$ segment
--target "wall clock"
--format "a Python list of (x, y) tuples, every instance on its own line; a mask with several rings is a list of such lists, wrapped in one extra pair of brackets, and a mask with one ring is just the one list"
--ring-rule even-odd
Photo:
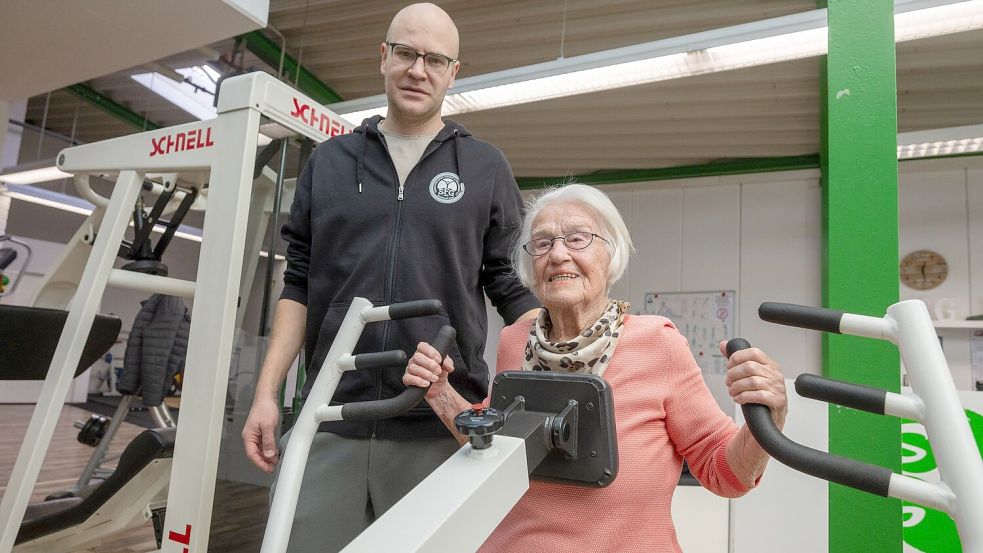
[(946, 279), (948, 272), (948, 266), (944, 257), (936, 252), (928, 250), (919, 250), (908, 254), (900, 261), (900, 279), (902, 283), (911, 288), (918, 290), (928, 290), (937, 287)]

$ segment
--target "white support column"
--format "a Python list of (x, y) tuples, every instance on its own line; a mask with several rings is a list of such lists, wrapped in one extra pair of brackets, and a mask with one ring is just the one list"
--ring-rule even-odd
[[(5, 234), (11, 200), (10, 197), (4, 194), (0, 193), (0, 235)], [(1, 193), (6, 185), (0, 184), (0, 191)]]
[(87, 263), (61, 335), (34, 411), (0, 506), (0, 553), (10, 553), (53, 433), (103, 294), (122, 239), (143, 180), (143, 175), (132, 171), (123, 171), (119, 175), (107, 215), (102, 222), (97, 239)]
[(209, 182), (208, 201), (196, 280), (196, 297), (193, 309), (180, 418), (185, 424), (178, 424), (162, 551), (169, 553), (206, 553), (207, 547), (232, 345), (249, 206), (253, 180), (252, 176), (260, 114), (253, 109), (243, 109), (217, 118), (214, 124), (215, 155)]
[[(264, 175), (255, 181), (253, 185), (253, 197), (249, 207), (248, 220), (252, 222), (247, 231), (244, 249), (244, 260), (240, 282), (240, 292), (241, 304), (237, 312), (236, 328), (242, 328), (243, 318), (247, 309), (252, 287), (257, 269), (259, 253), (262, 249), (268, 230), (274, 187), (267, 174), (268, 169), (264, 167)], [(259, 329), (257, 335), (261, 334), (264, 329)]]
[[(887, 316), (897, 321), (899, 347), (913, 391), (921, 398), (925, 407), (924, 424), (943, 481), (955, 494), (955, 507), (949, 510), (956, 522), (963, 550), (969, 553), (983, 553), (983, 527), (980, 523), (983, 518), (983, 466), (967, 419), (925, 303), (920, 300), (906, 300), (888, 307)], [(890, 483), (893, 489), (896, 478)]]

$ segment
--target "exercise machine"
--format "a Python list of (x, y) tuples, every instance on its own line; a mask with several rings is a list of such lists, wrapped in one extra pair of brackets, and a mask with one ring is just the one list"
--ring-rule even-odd
[[(606, 487), (617, 477), (618, 458), (611, 389), (602, 378), (592, 375), (513, 371), (496, 375), (490, 407), (477, 405), (455, 417), (455, 428), (470, 439), (467, 443), (347, 546), (344, 552), (413, 551), (475, 551), (527, 490), (531, 477), (585, 486)], [(280, 553), (286, 550), (311, 444), (320, 422), (343, 420), (372, 420), (400, 415), (421, 402), (427, 389), (409, 386), (401, 395), (390, 399), (331, 406), (329, 402), (344, 371), (406, 365), (407, 357), (403, 351), (351, 355), (366, 323), (440, 313), (442, 307), (436, 299), (375, 307), (366, 299), (355, 297), (324, 360), (308, 398), (296, 422), (284, 453), (261, 553)], [(445, 325), (431, 343), (443, 356), (448, 352), (456, 334)]]
[[(925, 303), (919, 300), (909, 300), (890, 305), (884, 317), (874, 317), (794, 304), (766, 302), (759, 307), (759, 317), (766, 321), (791, 326), (889, 341), (898, 347), (913, 391), (905, 395), (808, 374), (800, 375), (795, 382), (795, 390), (801, 396), (877, 414), (912, 419), (924, 425), (939, 468), (941, 483), (935, 484), (895, 473), (886, 468), (826, 453), (794, 442), (783, 435), (771, 418), (767, 407), (760, 405), (741, 406), (748, 426), (758, 443), (776, 460), (803, 473), (876, 495), (901, 499), (945, 512), (954, 519), (965, 553), (983, 553), (983, 461), (977, 448)], [(744, 339), (734, 339), (727, 344), (728, 355), (750, 346)]]
[[(161, 550), (170, 553), (206, 552), (231, 353), (236, 328), (241, 325), (243, 313), (264, 233), (274, 209), (276, 188), (284, 188), (284, 203), (289, 206), (283, 174), (258, 165), (260, 142), (299, 136), (318, 143), (351, 130), (351, 126), (313, 100), (267, 74), (256, 72), (224, 80), (215, 118), (65, 149), (57, 156), (58, 169), (73, 175), (78, 192), (96, 206), (44, 280), (33, 306), (59, 310), (65, 317), (64, 327), (44, 371), (42, 390), (0, 505), (0, 553), (10, 553), (22, 527), (31, 494), (71, 382), (82, 357), (106, 286), (195, 298), (187, 356), (181, 415), (196, 422), (176, 428), (172, 447), (163, 440), (161, 450), (172, 457), (154, 465), (168, 476), (146, 484), (145, 494), (133, 501), (146, 520), (152, 517), (153, 487), (167, 488), (166, 507), (161, 511)], [(204, 209), (205, 213), (197, 275), (195, 281), (113, 268), (132, 214), (146, 181), (156, 195), (174, 193), (160, 214), (177, 211), (186, 197), (196, 195), (188, 209)], [(89, 547), (121, 525), (103, 524), (88, 534), (88, 542), (50, 544), (43, 550), (53, 552)], [(116, 181), (109, 199), (95, 192), (90, 181), (95, 175)], [(87, 518), (113, 519), (121, 504), (107, 501)], [(18, 544), (18, 551), (30, 547), (33, 540)]]
[[(29, 265), (32, 254), (32, 250), (28, 244), (9, 235), (0, 235), (0, 298), (13, 294), (17, 285), (21, 279), (26, 268)], [(18, 248), (25, 253), (25, 257), (21, 263), (17, 276), (12, 280), (4, 274), (18, 257)], [(17, 247), (16, 248), (3, 244), (6, 242)]]

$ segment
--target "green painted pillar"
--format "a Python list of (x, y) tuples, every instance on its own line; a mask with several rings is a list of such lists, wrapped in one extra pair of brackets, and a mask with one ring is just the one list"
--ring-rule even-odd
[[(882, 317), (887, 307), (899, 300), (898, 259), (898, 167), (896, 155), (897, 118), (895, 49), (892, 0), (828, 0), (829, 50), (824, 69), (821, 170), (823, 179), (824, 305), (834, 309)], [(902, 551), (902, 515), (900, 502), (829, 484), (829, 553), (898, 552)], [(898, 349), (886, 342), (827, 333), (823, 339), (823, 369), (825, 376), (898, 392), (900, 385)], [(900, 470), (900, 420), (829, 406), (829, 452)]]

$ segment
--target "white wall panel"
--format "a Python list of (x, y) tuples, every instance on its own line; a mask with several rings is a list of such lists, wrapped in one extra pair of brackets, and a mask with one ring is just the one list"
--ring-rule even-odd
[[(932, 290), (915, 290), (900, 283), (900, 299), (922, 299), (926, 302), (933, 317), (938, 315), (935, 308), (953, 307), (955, 311), (951, 318), (964, 319), (970, 312), (970, 278), (966, 170), (901, 173), (899, 180), (899, 259), (916, 250), (928, 249), (940, 253), (948, 261), (949, 273), (944, 282)], [(943, 348), (957, 387), (961, 389), (970, 389), (971, 383), (969, 352), (970, 331), (965, 329), (943, 329), (938, 332), (943, 337)]]
[[(630, 232), (632, 215), (631, 210), (633, 202), (633, 192), (629, 191), (625, 191), (611, 190), (606, 193), (620, 212)], [(630, 296), (630, 282), (627, 268), (625, 272), (622, 276), (612, 287), (610, 291), (610, 297), (614, 299), (624, 299)], [(637, 309), (637, 305), (633, 303), (633, 309)]]
[(969, 259), (970, 294), (971, 300), (970, 315), (983, 315), (983, 170), (976, 169), (967, 171), (968, 209), (968, 230), (967, 255)]
[(962, 170), (937, 172), (902, 174), (899, 180), (899, 248), (900, 258), (914, 251), (925, 249), (937, 252), (947, 259), (949, 270), (948, 277), (936, 288), (920, 292), (901, 284), (900, 293), (902, 299), (923, 298), (932, 306), (940, 299), (946, 298), (955, 300), (955, 318), (964, 319), (969, 310), (969, 279), (966, 189), (966, 173)]
[[(967, 194), (968, 232), (967, 253), (969, 261), (970, 315), (983, 315), (983, 170), (968, 170), (967, 175)], [(970, 381), (969, 388), (973, 390), (983, 390), (983, 367), (974, 369), (970, 366)], [(976, 339), (983, 340), (981, 331), (972, 332), (965, 331), (969, 340), (973, 340), (973, 334), (977, 334)]]
[(743, 185), (741, 199), (741, 266), (737, 333), (766, 351), (782, 365), (786, 377), (794, 379), (800, 373), (821, 373), (821, 332), (772, 324), (760, 320), (757, 313), (758, 306), (766, 300), (821, 306), (821, 190), (816, 178), (789, 182), (749, 183)]
[(682, 291), (737, 290), (740, 284), (740, 185), (724, 185), (687, 188), (683, 191), (682, 258), (681, 283)]
[(644, 310), (644, 296), (646, 292), (661, 291), (680, 291), (680, 279), (682, 259), (682, 216), (683, 188), (676, 188), (644, 189), (633, 191), (629, 229), (636, 251), (627, 269), (629, 286), (628, 299), (632, 305), (632, 313), (638, 313)]
[[(739, 290), (740, 278), (740, 184), (687, 187), (682, 190), (680, 291)], [(733, 416), (735, 407), (727, 392), (723, 375), (704, 375), (707, 386), (723, 410)]]

